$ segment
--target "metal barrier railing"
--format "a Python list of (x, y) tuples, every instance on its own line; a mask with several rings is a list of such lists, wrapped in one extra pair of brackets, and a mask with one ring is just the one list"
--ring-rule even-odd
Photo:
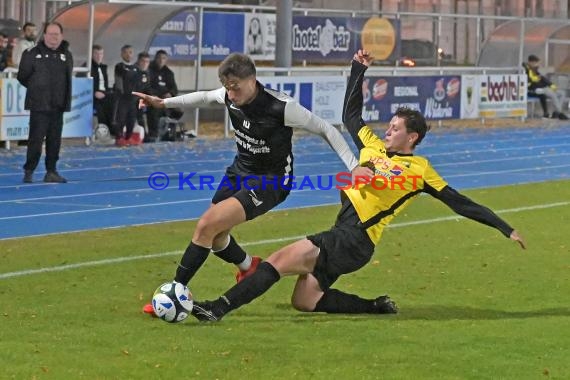
[[(4, 118), (5, 114), (10, 106), (6, 107), (6, 104), (12, 104), (12, 107), (19, 107), (20, 111), (17, 111), (18, 115), (14, 115), (8, 111), (8, 117), (20, 116), (24, 106), (23, 103), (23, 97), (19, 97), (19, 95), (14, 95), (13, 92), (18, 90), (11, 90), (13, 91), (0, 92), (0, 104), (2, 104), (2, 113), (0, 120), (0, 124)], [(5, 86), (13, 86), (18, 72), (17, 68), (9, 67), (0, 73), (0, 80), (7, 80), (13, 84), (8, 84)], [(73, 72), (74, 76), (87, 76), (88, 69), (84, 67), (74, 67)], [(9, 150), (11, 147), (11, 139), (1, 140), (4, 141), (4, 147)], [(22, 105), (16, 106), (15, 103), (21, 102)], [(0, 131), (4, 127), (1, 123), (0, 125)], [(84, 92), (83, 97), (89, 94)], [(88, 140), (90, 137), (85, 136)], [(92, 115), (92, 108), (90, 113)], [(12, 92), (11, 97), (9, 94)], [(2, 97), (8, 97), (5, 99)], [(17, 97), (20, 100), (16, 100)]]

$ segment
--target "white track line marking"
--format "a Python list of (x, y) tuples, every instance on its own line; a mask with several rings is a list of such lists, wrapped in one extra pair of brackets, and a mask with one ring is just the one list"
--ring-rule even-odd
[[(550, 135), (537, 134), (535, 130), (523, 130), (519, 131), (512, 131), (508, 133), (487, 131), (483, 134), (473, 133), (462, 134), (457, 136), (469, 136), (469, 140), (446, 142), (446, 146), (465, 144), (471, 146), (476, 143), (488, 144), (491, 140), (493, 144), (515, 142), (533, 141), (552, 138)], [(111, 156), (77, 157), (70, 158), (65, 162), (104, 160), (111, 160), (124, 159), (126, 155), (109, 155)], [(160, 154), (161, 158), (170, 156), (175, 157), (179, 157), (179, 152), (171, 153), (168, 145), (165, 144), (152, 150), (144, 151), (141, 153), (156, 154)], [(421, 149), (428, 148), (438, 148), (442, 138), (436, 134), (431, 140), (422, 145)], [(228, 153), (226, 146), (216, 149), (207, 149), (210, 152)], [(303, 144), (303, 147), (320, 146), (323, 142), (312, 142), (307, 144)], [(71, 153), (82, 152), (82, 148), (75, 149), (68, 147), (63, 148)], [(562, 130), (563, 126), (555, 129), (547, 129), (546, 132), (554, 134), (558, 130)], [(192, 148), (181, 147), (176, 148), (186, 149), (197, 156), (197, 153), (191, 152)], [(218, 160), (200, 160), (200, 162), (218, 162)], [(106, 152), (114, 148), (104, 148), (99, 151)], [(22, 151), (18, 156), (24, 157), (26, 153)], [(350, 136), (345, 132), (346, 139), (350, 141)], [(512, 137), (517, 135), (530, 136), (528, 137)], [(384, 130), (380, 130), (377, 134), (382, 135)], [(7, 173), (0, 173), (1, 177)], [(229, 145), (233, 147), (232, 140)], [(502, 139), (506, 135), (507, 137)]]
[[(436, 153), (429, 153), (425, 152), (425, 156), (430, 160), (434, 157), (465, 154), (471, 154), (471, 155), (491, 152), (514, 151), (521, 150), (525, 151), (546, 148), (553, 148), (570, 146), (570, 143), (548, 144), (521, 146), (512, 146), (503, 148), (485, 147), (485, 149), (478, 149), (466, 141), (467, 147), (463, 149)], [(158, 167), (162, 166), (186, 163), (197, 163), (190, 158), (185, 160), (146, 163), (140, 164), (134, 164), (130, 163), (123, 165), (116, 165), (106, 168), (106, 170), (124, 170), (125, 168)], [(307, 157), (329, 155), (337, 155), (333, 150), (323, 150), (321, 151), (306, 153), (295, 153), (296, 156)], [(84, 167), (80, 168), (60, 169), (59, 172), (64, 173), (78, 172), (101, 171), (101, 167)], [(21, 175), (23, 172), (14, 172), (0, 173), (0, 176), (8, 176)], [(202, 160), (202, 162), (207, 162), (218, 163), (220, 159), (214, 159), (210, 160)], [(418, 155), (424, 155), (423, 151), (419, 148)], [(296, 166), (307, 165), (304, 161), (303, 163), (296, 164)]]
[[(177, 204), (193, 203), (205, 201), (210, 201), (210, 198), (200, 198), (202, 199), (185, 200), (154, 203), (149, 203), (138, 205), (134, 205), (97, 208), (85, 210), (78, 210), (57, 212), (53, 212), (12, 216), (4, 217), (0, 217), (0, 221), (7, 220), (32, 218), (39, 217), (57, 215), (78, 214), (82, 213), (105, 212), (124, 209), (146, 208), (149, 207)], [(570, 164), (566, 165), (557, 165), (542, 167), (525, 168), (506, 170), (479, 172), (474, 172), (459, 174), (450, 174), (445, 176), (446, 179), (451, 178), (499, 174), (504, 175), (507, 173), (528, 172), (546, 169), (556, 169), (570, 167)], [(310, 187), (309, 189), (293, 190), (294, 193), (298, 193), (302, 191), (311, 191)], [(338, 173), (325, 173), (320, 176), (334, 175)], [(216, 187), (219, 183), (213, 183), (212, 186)]]
[[(113, 264), (139, 260), (154, 259), (167, 256), (179, 255), (184, 251), (172, 251), (146, 255), (130, 256), (71, 264), (57, 266), (3, 273), (0, 274), (0, 280), (9, 278), (26, 276), (52, 272), (58, 272), (72, 269)], [(570, 205), (570, 201), (559, 202), (537, 205), (513, 208), (495, 211), (498, 214), (516, 213), (521, 212), (558, 207), (562, 207)], [(465, 219), (457, 215), (452, 216), (442, 217), (392, 224), (387, 228), (400, 228), (409, 226)], [(262, 240), (251, 242), (241, 243), (244, 247), (284, 242), (298, 240), (303, 238), (307, 235), (297, 235), (288, 237)]]

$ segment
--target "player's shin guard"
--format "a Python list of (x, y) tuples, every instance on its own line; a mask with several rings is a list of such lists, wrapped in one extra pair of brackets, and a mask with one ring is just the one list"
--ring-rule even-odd
[(175, 281), (179, 282), (185, 285), (187, 285), (189, 281), (203, 264), (207, 258), (210, 250), (210, 248), (200, 246), (195, 244), (191, 242), (185, 251), (178, 267), (176, 271)]
[(214, 302), (216, 309), (225, 314), (232, 310), (236, 309), (245, 304), (249, 303), (264, 293), (274, 285), (281, 278), (279, 273), (269, 262), (261, 262), (257, 268), (256, 272), (251, 275), (240, 282), (227, 291), (224, 295)]
[(367, 300), (355, 295), (350, 294), (334, 289), (327, 289), (321, 298), (317, 303), (314, 312), (339, 313), (352, 314), (375, 313), (375, 307), (374, 300)]
[(235, 240), (233, 236), (229, 235), (229, 241), (228, 245), (224, 248), (218, 251), (213, 252), (216, 256), (229, 263), (233, 264), (238, 265), (243, 262), (247, 258), (247, 254), (238, 244)]

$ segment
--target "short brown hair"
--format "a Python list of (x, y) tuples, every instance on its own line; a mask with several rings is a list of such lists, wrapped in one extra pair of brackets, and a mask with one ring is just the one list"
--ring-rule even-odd
[(228, 76), (234, 76), (240, 79), (248, 78), (248, 77), (256, 75), (256, 68), (254, 63), (252, 59), (248, 56), (244, 54), (240, 53), (232, 53), (225, 58), (220, 65), (218, 69), (218, 77), (222, 82), (228, 78)]
[(143, 58), (149, 58), (150, 60), (150, 56), (148, 52), (144, 51), (139, 53), (137, 59), (139, 60)]

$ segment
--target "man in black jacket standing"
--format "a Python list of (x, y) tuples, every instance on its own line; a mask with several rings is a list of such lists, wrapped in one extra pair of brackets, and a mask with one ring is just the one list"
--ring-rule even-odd
[[(151, 94), (163, 99), (177, 96), (178, 92), (173, 71), (167, 66), (168, 58), (168, 53), (164, 50), (158, 50), (153, 61), (150, 65), (149, 69), (151, 77)], [(154, 141), (161, 137), (159, 129), (160, 122), (160, 118), (164, 116), (168, 116), (178, 120), (181, 116), (182, 112), (178, 109), (158, 109), (150, 107), (147, 110), (147, 118), (149, 130), (149, 137), (146, 141)]]
[[(114, 90), (114, 95), (115, 99), (114, 104), (114, 127), (116, 139), (116, 145), (121, 146), (129, 145), (134, 142), (131, 139), (136, 122), (138, 109), (137, 106), (137, 98), (131, 94), (136, 90), (137, 82), (140, 74), (137, 66), (131, 62), (134, 53), (131, 45), (124, 45), (121, 49), (121, 59), (123, 60), (115, 65), (114, 74), (115, 79)], [(123, 126), (127, 131), (123, 135)]]
[[(150, 59), (150, 55), (146, 52), (140, 52), (137, 57), (137, 60), (135, 64), (139, 71), (135, 87), (136, 91), (143, 92), (148, 92), (151, 90), (150, 75), (149, 71)], [(145, 115), (148, 111), (148, 109), (144, 108), (139, 109), (137, 105), (137, 124), (141, 127), (147, 130), (147, 124)], [(144, 142), (139, 138), (142, 136), (138, 133), (133, 133), (130, 142), (131, 145), (138, 145)]]
[(46, 170), (44, 182), (65, 183), (66, 179), (59, 175), (56, 169), (56, 165), (59, 158), (63, 125), (63, 113), (70, 110), (72, 91), (72, 79), (73, 61), (72, 54), (68, 49), (69, 43), (63, 40), (63, 29), (60, 23), (50, 21), (44, 28), (42, 40), (34, 47), (27, 50), (23, 53), (18, 72), (17, 79), (27, 90), (25, 101), (25, 109), (30, 111), (29, 133), (26, 162), (24, 166), (25, 173), (23, 181), (30, 184), (33, 180), (33, 173), (37, 166), (41, 155), (44, 137), (46, 141), (46, 156), (45, 160)]
[(111, 121), (112, 105), (110, 102), (110, 95), (108, 77), (107, 65), (103, 63), (104, 53), (103, 47), (99, 45), (93, 45), (92, 50), (91, 75), (93, 79), (94, 92), (93, 97), (93, 103), (98, 124), (104, 124), (111, 129)]

